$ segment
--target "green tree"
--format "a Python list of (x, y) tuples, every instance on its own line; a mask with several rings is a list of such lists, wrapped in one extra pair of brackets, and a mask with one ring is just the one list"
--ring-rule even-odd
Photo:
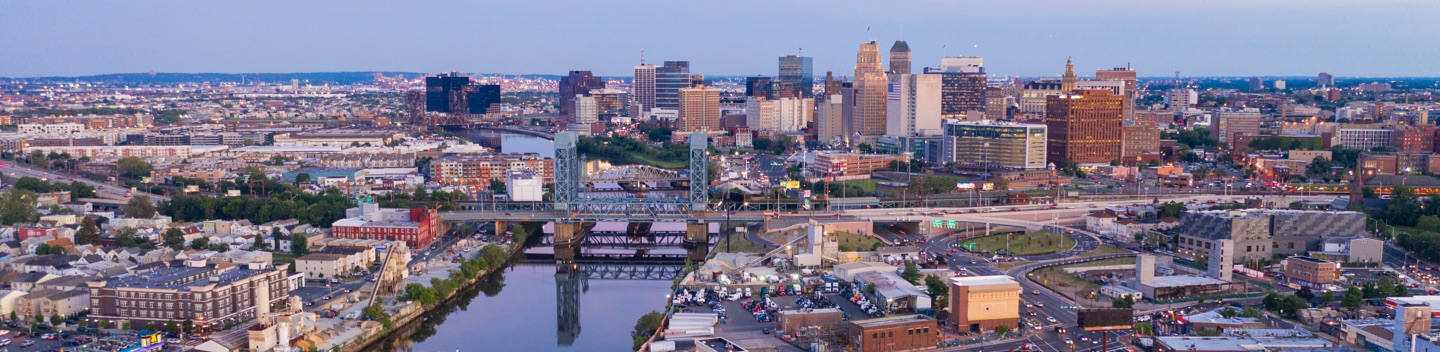
[(162, 233), (162, 240), (166, 246), (176, 250), (181, 249), (185, 243), (184, 233), (180, 230), (178, 228), (170, 227)]
[(1299, 310), (1309, 308), (1310, 306), (1307, 300), (1303, 298), (1295, 296), (1287, 296), (1281, 303), (1281, 307), (1282, 315), (1289, 318), (1296, 318)]
[(38, 221), (40, 216), (37, 206), (38, 199), (36, 193), (16, 188), (13, 188), (0, 193), (0, 224), (7, 225), (24, 222), (31, 222)]
[(1335, 300), (1334, 294), (1333, 291), (1329, 291), (1327, 290), (1321, 297), (1322, 302), (1330, 302)]
[(295, 178), (296, 184), (308, 184), (311, 180), (312, 176), (308, 173), (298, 173)]
[(1171, 217), (1172, 218), (1180, 218), (1187, 209), (1184, 203), (1168, 202), (1161, 205), (1159, 209), (1158, 216), (1161, 218)]
[(920, 280), (923, 275), (919, 270), (917, 266), (911, 261), (906, 261), (904, 268), (900, 275), (901, 277), (912, 284), (919, 284)]
[(1153, 336), (1154, 332), (1153, 325), (1148, 322), (1143, 322), (1136, 325), (1134, 329), (1135, 334), (1139, 336)]
[(300, 257), (309, 253), (308, 244), (308, 238), (298, 232), (291, 235), (291, 252), (296, 257)]
[(152, 166), (148, 163), (138, 157), (125, 157), (116, 161), (116, 170), (123, 176), (131, 178), (139, 178), (149, 176), (152, 170)]
[(1258, 309), (1254, 308), (1245, 308), (1240, 314), (1240, 316), (1259, 319), (1263, 316), (1263, 312)]
[(75, 234), (74, 238), (76, 244), (86, 244), (97, 245), (101, 243), (100, 233), (94, 217), (87, 216), (82, 219), (81, 225)]
[(365, 318), (368, 320), (380, 322), (387, 329), (393, 328), (393, 323), (390, 314), (377, 302), (365, 308), (363, 313)]
[(199, 250), (204, 250), (209, 248), (209, 238), (205, 236), (199, 236), (192, 240), (190, 245), (192, 249)]
[(218, 252), (223, 253), (229, 251), (230, 247), (228, 243), (212, 243), (207, 246), (209, 250)]
[(1397, 284), (1393, 286), (1391, 297), (1406, 297), (1411, 295), (1409, 291), (1404, 284)]
[(47, 244), (40, 244), (36, 250), (36, 255), (58, 255), (65, 254), (64, 248), (59, 246), (54, 246)]
[(1274, 291), (1270, 291), (1263, 299), (1263, 304), (1266, 308), (1268, 310), (1274, 311), (1279, 309), (1281, 306), (1281, 302), (1285, 297)]
[(265, 235), (256, 235), (253, 243), (251, 249), (258, 251), (267, 249), (267, 244), (265, 239)]
[(50, 323), (51, 321), (52, 326), (58, 326), (63, 322), (63, 318), (57, 314), (53, 314), (50, 318)]
[(157, 209), (148, 196), (140, 195), (135, 195), (124, 204), (124, 208), (126, 215), (132, 218), (144, 218), (146, 219), (156, 217)]
[(1384, 209), (1381, 216), (1387, 223), (1397, 226), (1414, 226), (1418, 223), (1421, 212), (1414, 190), (1409, 187), (1401, 186), (1396, 186), (1392, 193), (1392, 197)]
[(873, 148), (870, 144), (866, 143), (860, 143), (857, 147), (857, 149), (860, 153), (865, 154), (870, 154), (873, 152)]
[(948, 285), (945, 280), (935, 276), (926, 276), (924, 280), (927, 294), (930, 296), (933, 302), (940, 298), (948, 296)]
[(996, 334), (999, 335), (1004, 335), (1011, 331), (1009, 326), (1004, 324), (999, 324), (995, 329)]
[(1236, 316), (1241, 313), (1231, 306), (1226, 306), (1218, 312), (1222, 317), (1227, 318), (1231, 318)]
[[(1424, 216), (1419, 218), (1416, 227), (1422, 230), (1433, 232), (1440, 232), (1440, 216), (1431, 215), (1429, 216)], [(1427, 211), (1429, 211), (1427, 203)]]
[(279, 252), (279, 245), (283, 239), (282, 234), (278, 227), (273, 227), (270, 235), (273, 241), (272, 240), (273, 251)]
[(1308, 301), (1314, 299), (1315, 295), (1312, 290), (1308, 287), (1303, 287), (1295, 293), (1295, 296), (1299, 297)]
[(1360, 307), (1363, 303), (1364, 297), (1360, 290), (1356, 286), (1351, 286), (1343, 296), (1341, 302), (1341, 306), (1352, 310)]
[(638, 319), (633, 328), (631, 333), (633, 342), (632, 347), (633, 350), (639, 350), (642, 345), (660, 328), (664, 318), (663, 314), (655, 310), (644, 315)]

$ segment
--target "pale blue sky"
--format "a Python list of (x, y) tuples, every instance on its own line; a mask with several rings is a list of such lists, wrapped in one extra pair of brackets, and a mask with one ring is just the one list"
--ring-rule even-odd
[(694, 72), (716, 75), (775, 75), (776, 57), (802, 50), (814, 59), (817, 78), (827, 70), (849, 76), (859, 42), (876, 38), (885, 52), (895, 39), (906, 39), (914, 53), (915, 67), (938, 65), (941, 55), (983, 55), (990, 74), (1057, 77), (1067, 56), (1073, 56), (1081, 73), (1130, 63), (1143, 76), (1195, 75), (1312, 75), (1323, 70), (1339, 76), (1440, 76), (1440, 1), (1225, 0), (1171, 1), (976, 0), (678, 1), (674, 0), (372, 1), (0, 1), (0, 77), (17, 77), (146, 72), (187, 72), (446, 71), (561, 74), (570, 69), (587, 69), (603, 75), (629, 75), (644, 48), (647, 62), (690, 60)]

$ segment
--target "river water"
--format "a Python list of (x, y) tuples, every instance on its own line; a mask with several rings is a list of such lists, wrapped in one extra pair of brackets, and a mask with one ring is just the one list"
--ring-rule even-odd
[[(510, 266), (480, 282), (476, 287), (462, 292), (452, 303), (440, 307), (415, 325), (403, 327), (377, 350), (410, 352), (425, 351), (632, 351), (631, 330), (638, 319), (647, 312), (665, 309), (664, 299), (672, 282), (660, 280), (594, 280), (557, 273), (556, 265), (547, 263), (525, 263)], [(471, 132), (466, 135), (480, 144), (498, 148), (503, 152), (534, 152), (546, 157), (554, 157), (553, 143), (542, 138), (524, 135), (484, 132)]]

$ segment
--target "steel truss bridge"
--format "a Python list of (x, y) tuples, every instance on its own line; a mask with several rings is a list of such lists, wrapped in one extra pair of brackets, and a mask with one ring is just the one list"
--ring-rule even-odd
[[(684, 246), (685, 235), (678, 234), (630, 236), (620, 235), (598, 235), (592, 234), (583, 237), (579, 243), (587, 248), (628, 249), (680, 248)], [(540, 242), (545, 245), (555, 245), (554, 235), (545, 235)], [(715, 245), (719, 240), (719, 236), (710, 236), (708, 240), (709, 245)]]

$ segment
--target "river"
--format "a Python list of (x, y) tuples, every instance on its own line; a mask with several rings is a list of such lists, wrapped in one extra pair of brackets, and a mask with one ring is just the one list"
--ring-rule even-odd
[[(381, 351), (465, 351), (629, 351), (632, 346), (631, 330), (638, 319), (649, 311), (664, 310), (663, 300), (672, 282), (664, 280), (591, 280), (557, 273), (556, 265), (545, 263), (524, 263), (510, 266), (484, 280), (474, 288), (464, 291), (451, 303), (439, 307), (415, 326), (402, 327), (380, 347)], [(534, 136), (476, 131), (466, 133), (472, 140), (505, 152), (534, 152), (546, 157), (554, 157), (553, 142)]]

